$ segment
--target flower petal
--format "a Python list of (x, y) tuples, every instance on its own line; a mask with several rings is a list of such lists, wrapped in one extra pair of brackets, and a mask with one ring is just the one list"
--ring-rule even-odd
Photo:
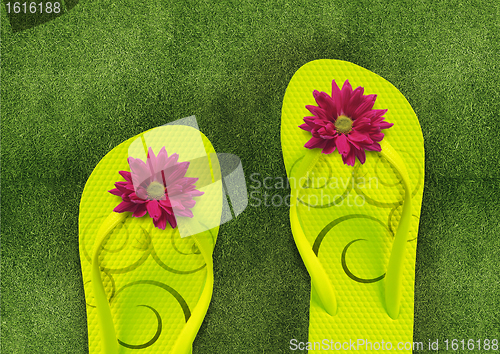
[(365, 147), (365, 150), (372, 151), (376, 151), (380, 152), (381, 151), (381, 147), (379, 143), (378, 142), (374, 142), (374, 143)]
[(325, 144), (325, 140), (320, 138), (312, 137), (311, 138), (304, 146), (305, 147), (310, 149), (317, 148), (323, 148)]
[(313, 92), (313, 96), (314, 96), (316, 101), (321, 108), (324, 109), (329, 119), (333, 119), (337, 117), (337, 108), (334, 99), (324, 92), (320, 92), (316, 90)]
[(203, 195), (205, 192), (203, 191), (195, 190), (191, 192), (189, 192), (190, 196), (195, 197)]
[(122, 196), (122, 192), (115, 188), (116, 189), (109, 190), (108, 192), (112, 194), (120, 197)]
[(169, 167), (174, 166), (178, 161), (179, 155), (176, 153), (174, 153), (168, 158), (164, 169), (168, 168)]
[(175, 168), (176, 169), (170, 168), (168, 170), (164, 171), (164, 173), (166, 180), (166, 186), (168, 187), (172, 184), (178, 179), (183, 177), (186, 173), (190, 163), (188, 162), (181, 162), (176, 165)]
[(361, 116), (365, 113), (371, 110), (375, 102), (376, 95), (365, 96), (362, 103), (360, 103), (352, 114), (351, 119), (355, 120)]
[(345, 109), (344, 114), (353, 119), (353, 115), (358, 106), (363, 102), (363, 93), (364, 89), (361, 87), (357, 87), (353, 92), (350, 99), (345, 105)]
[(145, 205), (138, 205), (137, 209), (135, 211), (132, 216), (137, 217), (142, 217), (147, 213), (147, 209)]
[(175, 216), (172, 214), (167, 214), (166, 217), (167, 220), (173, 229), (174, 228), (177, 226), (177, 222)]
[(158, 219), (161, 215), (161, 210), (158, 201), (154, 200), (150, 200), (146, 205), (147, 210), (151, 218), (152, 217), (154, 219)]
[(162, 215), (156, 219), (153, 219), (154, 226), (160, 229), (165, 230), (167, 221), (167, 215)]
[(311, 105), (306, 105), (305, 107), (316, 117), (320, 119), (321, 121), (325, 121), (325, 122), (329, 121), (328, 116), (326, 112), (323, 108)]
[(381, 130), (382, 129), (387, 129), (393, 126), (395, 124), (393, 123), (389, 123), (384, 121), (379, 124)]
[(356, 152), (356, 156), (362, 165), (363, 164), (364, 164), (366, 160), (366, 155), (364, 150), (363, 149), (359, 149), (354, 152)]
[(132, 183), (132, 180), (131, 173), (127, 171), (119, 171), (119, 174), (127, 181), (131, 183)]
[(367, 134), (360, 133), (359, 131), (355, 130), (354, 130), (349, 133), (348, 138), (351, 142), (365, 143), (370, 144), (373, 142), (369, 135)]
[(133, 212), (136, 210), (137, 206), (137, 204), (130, 202), (123, 201), (117, 206), (112, 210), (118, 213), (127, 212)]
[(118, 181), (120, 182), (116, 182), (115, 185), (116, 189), (123, 193), (129, 193), (134, 189), (128, 188), (130, 187), (128, 182)]
[(322, 153), (325, 154), (329, 154), (335, 151), (336, 147), (336, 143), (335, 139), (329, 141), (328, 142), (324, 148), (323, 147)]
[(341, 96), (342, 108), (341, 112), (338, 113), (340, 114), (344, 114), (345, 109), (351, 97), (352, 91), (352, 87), (348, 80), (346, 80), (343, 85), (342, 89), (341, 90)]
[(354, 166), (355, 162), (355, 152), (353, 148), (346, 156), (342, 155), (342, 159), (345, 164), (350, 166)]
[[(131, 201), (138, 204), (143, 204), (148, 202), (147, 199), (147, 195), (143, 198), (139, 197), (134, 191), (132, 194), (131, 192), (128, 196)], [(146, 193), (145, 190), (142, 190), (140, 191)]]
[(166, 165), (168, 159), (168, 155), (164, 146), (159, 152), (154, 162), (155, 173), (156, 173), (162, 170)]
[(332, 80), (332, 98), (335, 103), (337, 112), (337, 115), (340, 115), (342, 110), (342, 100), (341, 91), (339, 87), (336, 83), (335, 80)]
[(171, 203), (169, 199), (165, 199), (167, 200), (160, 200), (159, 203), (161, 208), (165, 210), (170, 210), (172, 207)]
[(322, 139), (333, 139), (335, 135), (335, 130), (332, 130), (331, 127), (327, 126), (325, 126), (318, 130), (318, 132), (319, 134)]
[(373, 141), (380, 142), (384, 137), (384, 133), (375, 133), (377, 134), (372, 134), (371, 137), (373, 140)]
[(336, 145), (339, 152), (341, 154), (344, 156), (348, 154), (350, 151), (350, 146), (346, 137), (344, 134), (339, 134), (339, 135), (336, 140)]
[(307, 131), (311, 132), (312, 128), (313, 129), (310, 125), (306, 124), (303, 124), (298, 127), (300, 128)]

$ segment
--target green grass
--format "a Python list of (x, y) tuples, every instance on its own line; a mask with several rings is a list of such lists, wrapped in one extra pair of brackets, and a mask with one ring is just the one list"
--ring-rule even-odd
[[(332, 58), (354, 62), (389, 80), (405, 95), (419, 117), (426, 145), (426, 179), (418, 244), (415, 292), (415, 341), (500, 338), (500, 172), (498, 147), (500, 140), (500, 6), (488, 1), (399, 1), (390, 5), (377, 1), (349, 1), (207, 2), (151, 0), (147, 2), (84, 0), (62, 17), (14, 34), (2, 7), (2, 105), (1, 156), (2, 170), (1, 351), (7, 353), (87, 353), (85, 306), (78, 251), (78, 207), (84, 184), (99, 160), (117, 144), (147, 129), (193, 114), (217, 151), (238, 154), (248, 177), (253, 171), (265, 176), (285, 176), (279, 137), (281, 104), (288, 81), (299, 67), (313, 59)], [(195, 342), (194, 353), (289, 353), (289, 339), (307, 340), (309, 279), (292, 239), (287, 206), (279, 208), (249, 207), (240, 217), (222, 226), (214, 256), (216, 284), (211, 308)]]

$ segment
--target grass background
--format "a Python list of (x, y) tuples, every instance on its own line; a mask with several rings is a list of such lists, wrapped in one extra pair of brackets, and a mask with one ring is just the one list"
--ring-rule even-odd
[[(405, 95), (419, 117), (425, 141), (426, 156), (425, 187), (418, 244), (415, 292), (415, 340), (500, 338), (500, 180), (499, 176), (500, 110), (500, 6), (486, 1), (357, 1), (177, 1), (85, 0), (57, 19), (14, 33), (2, 5), (1, 207), (2, 211), (1, 307), (2, 353), (88, 353), (85, 308), (78, 253), (78, 207), (84, 184), (99, 160), (116, 145), (140, 132), (193, 114), (217, 151), (239, 155), (248, 176), (255, 171), (264, 176), (285, 176), (279, 137), (281, 103), (288, 82), (299, 67), (313, 59), (332, 58), (354, 62), (389, 80)], [(249, 207), (240, 217), (222, 226), (214, 256), (216, 284), (212, 303), (194, 346), (194, 353), (287, 353), (290, 338), (307, 341), (309, 278), (291, 237), (287, 206), (279, 208)]]

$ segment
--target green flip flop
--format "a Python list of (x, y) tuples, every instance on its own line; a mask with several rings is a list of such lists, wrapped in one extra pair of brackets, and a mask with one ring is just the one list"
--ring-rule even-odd
[(290, 341), (290, 349), (307, 349), (311, 354), (339, 350), (359, 352), (377, 352), (390, 349), (410, 353), (413, 334), (414, 282), (417, 237), (424, 179), (424, 144), (419, 122), (409, 103), (393, 85), (376, 74), (349, 62), (334, 60), (318, 60), (306, 64), (295, 73), (287, 88), (283, 102), (281, 128), (281, 141), (285, 165), (291, 188), (290, 219), (293, 236), (300, 254), (311, 277), (312, 286), (310, 308), (309, 338), (307, 342)]
[(217, 156), (209, 140), (195, 128), (183, 125), (166, 125), (143, 133), (117, 146), (102, 159), (87, 181), (80, 204), (79, 231), (80, 253), (86, 300), (89, 349), (90, 354), (145, 353), (165, 353), (186, 354), (192, 352), (192, 344), (209, 306), (213, 288), (213, 272), (212, 253), (218, 233), (222, 209), (222, 184)]

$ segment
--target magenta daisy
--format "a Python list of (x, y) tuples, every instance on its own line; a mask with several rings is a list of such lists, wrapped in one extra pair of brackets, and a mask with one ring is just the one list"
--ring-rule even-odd
[(184, 177), (189, 166), (190, 162), (178, 162), (179, 154), (168, 155), (164, 146), (156, 157), (149, 147), (146, 163), (142, 160), (129, 157), (128, 161), (131, 172), (125, 171), (119, 171), (120, 175), (127, 181), (120, 181), (115, 183), (116, 188), (109, 191), (109, 192), (122, 198), (122, 202), (114, 208), (115, 213), (132, 212), (134, 217), (141, 217), (148, 213), (153, 220), (154, 226), (165, 230), (167, 221), (174, 229), (177, 225), (176, 216), (194, 217), (191, 209), (196, 203), (193, 197), (201, 196), (205, 193), (198, 190), (194, 184), (199, 178), (192, 178)]
[(383, 120), (387, 109), (382, 110), (372, 109), (376, 99), (376, 95), (364, 95), (364, 87), (357, 87), (354, 91), (347, 79), (340, 90), (334, 79), (332, 85), (332, 95), (314, 90), (313, 95), (318, 106), (309, 105), (305, 107), (314, 115), (304, 118), (305, 124), (300, 125), (299, 127), (312, 133), (312, 137), (304, 146), (309, 149), (320, 148), (324, 154), (330, 154), (337, 149), (342, 156), (343, 163), (354, 167), (356, 156), (363, 165), (366, 159), (365, 151), (382, 151), (379, 142), (385, 137), (381, 130), (389, 128), (394, 125)]

